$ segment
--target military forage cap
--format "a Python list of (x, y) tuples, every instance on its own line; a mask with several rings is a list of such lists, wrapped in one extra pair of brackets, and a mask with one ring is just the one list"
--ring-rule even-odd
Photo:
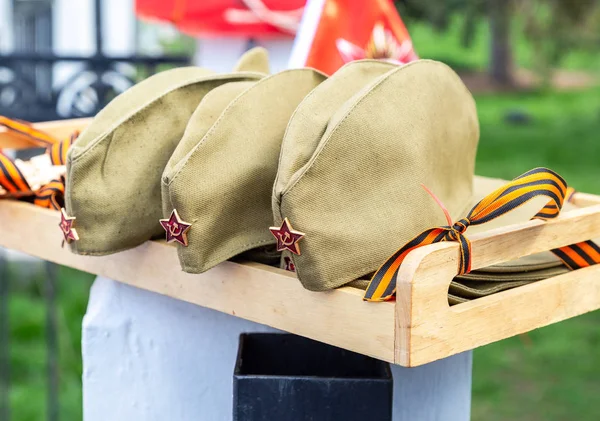
[(191, 67), (169, 70), (148, 78), (117, 97), (99, 113), (70, 149), (67, 163), (66, 210), (69, 217), (76, 217), (76, 227), (79, 239), (71, 242), (71, 249), (78, 254), (103, 255), (134, 247), (156, 236), (165, 235), (158, 219), (162, 217), (160, 188), (160, 178), (167, 162), (182, 137), (189, 118), (204, 96), (215, 88), (231, 81), (256, 81), (265, 75), (261, 73), (241, 70), (264, 70), (268, 67), (264, 50), (257, 50), (243, 57), (237, 67), (239, 72), (227, 74), (217, 74), (201, 68)]
[(290, 117), (302, 99), (325, 79), (324, 75), (312, 69), (287, 70), (258, 81), (243, 81), (224, 84), (204, 98), (191, 118), (182, 140), (166, 166), (162, 182), (163, 213), (165, 220), (176, 210), (182, 221), (192, 225), (187, 233), (187, 246), (177, 241), (179, 257), (183, 270), (194, 273), (203, 272), (217, 264), (241, 253), (276, 243), (268, 228), (272, 224), (271, 193), (276, 173), (281, 142)]
[(444, 213), (421, 187), (421, 182), (436, 193), (446, 205), (453, 217), (461, 215), (472, 201), (474, 163), (479, 131), (474, 100), (457, 75), (446, 65), (434, 61), (422, 60), (400, 67), (384, 67), (384, 63), (360, 62), (346, 66), (319, 87), (299, 106), (290, 122), (282, 147), (281, 159), (273, 199), (274, 215), (278, 225), (287, 217), (295, 229), (305, 234), (301, 242), (301, 255), (292, 255), (298, 278), (307, 289), (324, 290), (338, 287), (373, 272), (400, 247), (422, 231), (445, 223)]
[[(279, 169), (273, 192), (273, 208), (275, 220), (285, 231), (276, 234), (288, 240), (292, 237), (291, 226), (303, 234), (299, 249), (287, 248), (286, 266), (295, 268), (299, 279), (307, 289), (326, 290), (349, 283), (364, 288), (370, 275), (395, 252), (424, 230), (448, 224), (438, 205), (421, 186), (427, 186), (443, 203), (454, 221), (460, 221), (479, 200), (505, 183), (501, 180), (474, 180), (474, 162), (479, 136), (479, 128), (474, 100), (458, 76), (446, 65), (428, 59), (399, 67), (368, 61), (354, 62), (344, 67), (314, 90), (299, 106), (290, 121), (282, 146)], [(456, 278), (451, 287), (451, 302), (478, 295), (484, 295), (544, 277), (561, 270), (559, 260), (548, 251), (480, 270)], [(539, 197), (488, 223), (469, 227), (469, 234), (528, 220), (544, 206), (547, 198)], [(488, 285), (480, 282), (497, 282), (506, 284)]]

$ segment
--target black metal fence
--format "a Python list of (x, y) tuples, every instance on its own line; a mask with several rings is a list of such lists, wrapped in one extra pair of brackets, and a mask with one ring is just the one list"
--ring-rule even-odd
[[(94, 0), (95, 55), (89, 57), (58, 55), (52, 54), (52, 1), (45, 0), (36, 2), (22, 2), (15, 5), (15, 53), (0, 55), (0, 115), (31, 121), (40, 121), (93, 116), (114, 97), (141, 79), (158, 71), (161, 66), (179, 66), (189, 64), (190, 58), (186, 56), (152, 57), (134, 55), (118, 57), (103, 55), (102, 22), (103, 18), (100, 0)], [(67, 80), (59, 84), (54, 84), (55, 76), (60, 70), (60, 65), (68, 76)], [(68, 64), (69, 69), (63, 69)]]
[[(125, 90), (144, 77), (155, 73), (162, 67), (187, 65), (190, 61), (189, 57), (143, 57), (139, 56), (109, 57), (98, 55), (92, 57), (58, 56), (53, 54), (23, 53), (14, 53), (7, 55), (0, 55), (0, 115), (31, 121), (43, 121), (70, 118), (93, 116), (114, 97)], [(53, 87), (35, 75), (51, 74), (57, 64), (71, 63), (75, 69), (71, 70), (72, 75), (61, 85)]]

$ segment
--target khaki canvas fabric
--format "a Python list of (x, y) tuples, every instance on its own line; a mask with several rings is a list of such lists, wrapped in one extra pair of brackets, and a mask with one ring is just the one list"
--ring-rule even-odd
[(519, 273), (508, 273), (504, 276), (496, 273), (486, 279), (484, 274), (471, 273), (463, 276), (457, 277), (452, 281), (449, 288), (448, 299), (449, 304), (453, 305), (457, 304), (525, 285), (563, 274), (570, 270), (564, 265), (548, 269)]
[(463, 275), (455, 277), (450, 285), (449, 292), (449, 303), (453, 304), (489, 295), (552, 277), (566, 273), (570, 270), (564, 265), (561, 265), (544, 269), (515, 272), (497, 272), (491, 273), (479, 270)]
[(270, 200), (281, 144), (288, 121), (300, 101), (325, 79), (325, 75), (311, 69), (285, 71), (263, 79), (251, 85), (237, 83), (224, 85), (213, 95), (207, 95), (192, 116), (180, 144), (165, 169), (162, 182), (163, 213), (166, 218), (175, 208), (183, 220), (192, 224), (188, 234), (188, 247), (177, 244), (180, 261), (184, 271), (195, 273), (204, 272), (219, 263), (243, 252), (275, 243), (268, 229), (272, 222)]
[(204, 96), (213, 89), (230, 81), (251, 81), (260, 79), (264, 74), (253, 72), (240, 72), (228, 74), (217, 74), (202, 68), (189, 67), (169, 70), (148, 78), (117, 97), (102, 110), (71, 147), (68, 157), (65, 206), (68, 214), (75, 217), (79, 240), (71, 243), (71, 250), (78, 254), (103, 255), (134, 247), (156, 236), (165, 235), (157, 219), (162, 217), (160, 178), (167, 162), (181, 138), (190, 117)]
[[(313, 290), (325, 290), (338, 287), (373, 271), (402, 245), (424, 229), (444, 224), (445, 218), (437, 205), (421, 187), (421, 183), (427, 185), (447, 206), (454, 219), (463, 214), (473, 195), (474, 162), (479, 130), (474, 100), (457, 75), (443, 63), (423, 60), (394, 68), (365, 86), (344, 103), (331, 117), (325, 131), (308, 160), (297, 170), (285, 166), (285, 159), (280, 162), (279, 177), (290, 181), (274, 188), (275, 218), (277, 223), (287, 216), (295, 229), (307, 234), (301, 244), (302, 255), (293, 257), (299, 279), (306, 288)], [(302, 134), (287, 132), (285, 142), (293, 143)], [(302, 111), (298, 108), (294, 118)]]
[[(279, 169), (274, 187), (274, 192), (281, 191), (290, 182), (289, 178), (295, 173), (309, 160), (326, 129), (331, 117), (349, 98), (366, 85), (397, 66), (388, 62), (373, 60), (353, 61), (340, 68), (337, 72), (311, 92), (302, 102), (290, 120), (281, 148), (279, 160)], [(279, 194), (273, 194), (273, 209), (278, 209)]]
[[(366, 287), (366, 278), (399, 248), (425, 229), (447, 224), (442, 211), (420, 185), (427, 185), (447, 207), (454, 221), (460, 219), (483, 197), (504, 184), (503, 180), (474, 178), (474, 162), (479, 134), (477, 116), (473, 98), (457, 75), (443, 63), (421, 60), (402, 67), (383, 68), (374, 62), (362, 61), (346, 66), (317, 88), (301, 103), (290, 121), (283, 144), (278, 173), (273, 192), (273, 208), (276, 225), (287, 217), (295, 229), (306, 234), (300, 244), (302, 255), (292, 255), (299, 279), (307, 289), (326, 290), (352, 282), (351, 286)], [(564, 271), (561, 261), (549, 252), (545, 252), (479, 270), (454, 281), (462, 286), (463, 296), (471, 290), (463, 282), (482, 282), (481, 291), (491, 293), (550, 275), (543, 269)], [(499, 227), (527, 221), (549, 200), (540, 197), (488, 224), (470, 227), (467, 236)], [(353, 84), (345, 80), (345, 72), (371, 76)], [(495, 280), (507, 284), (491, 288), (484, 284)]]
[[(257, 80), (250, 81), (242, 81), (226, 83), (214, 89), (204, 97), (188, 121), (185, 131), (182, 138), (167, 163), (163, 172), (164, 177), (168, 178), (171, 173), (180, 169), (186, 162), (184, 159), (188, 153), (190, 153), (198, 143), (208, 132), (228, 105), (240, 94), (255, 84)], [(164, 214), (170, 213), (172, 210), (168, 201), (162, 201)], [(161, 188), (166, 188), (165, 184), (161, 182)], [(164, 194), (169, 193), (165, 191)]]
[[(564, 265), (547, 269), (519, 272), (495, 273), (491, 274), (486, 272), (476, 271), (463, 275), (457, 276), (451, 281), (449, 289), (449, 302), (451, 305), (503, 291), (563, 274), (570, 270)], [(369, 278), (363, 278), (351, 282), (347, 285), (356, 288), (366, 290), (369, 283)]]

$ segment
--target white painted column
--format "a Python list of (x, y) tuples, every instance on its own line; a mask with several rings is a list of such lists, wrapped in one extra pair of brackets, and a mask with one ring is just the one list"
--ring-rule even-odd
[[(53, 18), (53, 53), (59, 55), (91, 56), (95, 53), (94, 30), (93, 24), (94, 20), (93, 0), (55, 0), (52, 8)], [(57, 63), (54, 67), (54, 78), (53, 82), (54, 86), (59, 86), (65, 83), (83, 65), (76, 63)]]
[(220, 38), (202, 39), (196, 40), (196, 50), (194, 58), (194, 64), (203, 67), (222, 73), (231, 71), (238, 58), (245, 52), (248, 41), (243, 38), (219, 37)]
[[(53, 11), (53, 50), (55, 54), (90, 56), (96, 53), (95, 38), (95, 13), (93, 0), (54, 0)], [(128, 55), (133, 53), (135, 49), (136, 20), (134, 9), (134, 0), (101, 0), (102, 19), (102, 40), (104, 45), (103, 52), (108, 55)]]
[(394, 421), (470, 421), (472, 381), (472, 350), (415, 368), (406, 368), (398, 366), (392, 366), (392, 371), (394, 378)]
[(95, 53), (94, 34), (94, 26), (93, 28), (94, 17), (93, 0), (54, 0), (52, 11), (53, 15), (53, 52), (57, 54), (80, 55), (89, 56)]
[(238, 346), (239, 334), (243, 332), (267, 332), (273, 329), (229, 315), (142, 290), (104, 278), (97, 278), (91, 290), (88, 308), (84, 319), (82, 347), (84, 368), (83, 383), (85, 421), (163, 421), (167, 420), (188, 421), (225, 421), (232, 419), (233, 372)]
[(291, 39), (262, 39), (257, 40), (257, 44), (267, 49), (269, 53), (271, 70), (273, 74), (288, 68), (288, 64), (294, 41)]
[(102, 27), (103, 45), (104, 43), (103, 53), (109, 56), (125, 56), (135, 54), (136, 32), (135, 0), (102, 0), (101, 5), (103, 16)]
[[(95, 6), (93, 0), (55, 0), (53, 8), (53, 52), (58, 55), (80, 56), (85, 57), (96, 54), (95, 28)], [(110, 56), (122, 55), (132, 55), (135, 51), (135, 38), (136, 22), (134, 10), (134, 0), (102, 0), (100, 4), (102, 15), (102, 32), (103, 53)], [(71, 62), (61, 62), (54, 65), (53, 85), (56, 90), (68, 83), (69, 89), (63, 90), (57, 104), (59, 115), (67, 116), (69, 112), (76, 93), (90, 85), (95, 81), (96, 76), (90, 72), (78, 74), (83, 67), (83, 63)], [(125, 88), (129, 86), (129, 82), (124, 82)], [(133, 74), (133, 67), (129, 65), (129, 69)], [(77, 74), (76, 80), (71, 80)]]
[(0, 53), (6, 53), (11, 52), (14, 44), (13, 35), (13, 17), (12, 0), (0, 0)]

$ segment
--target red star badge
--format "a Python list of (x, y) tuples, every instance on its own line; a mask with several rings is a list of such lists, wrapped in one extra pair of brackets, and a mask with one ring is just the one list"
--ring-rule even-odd
[(171, 214), (169, 219), (162, 219), (159, 221), (163, 228), (165, 229), (167, 242), (168, 243), (175, 241), (185, 246), (189, 245), (188, 244), (187, 235), (187, 231), (191, 228), (191, 224), (185, 222), (181, 220), (176, 210), (174, 209)]
[(76, 219), (75, 217), (69, 217), (64, 208), (61, 208), (61, 220), (59, 226), (64, 236), (65, 241), (68, 243), (79, 240), (78, 234), (77, 233), (73, 226)]
[(277, 251), (281, 251), (288, 250), (296, 255), (300, 255), (301, 253), (298, 243), (299, 240), (303, 238), (306, 235), (302, 232), (294, 231), (288, 219), (284, 217), (281, 227), (271, 227), (269, 228), (274, 237), (277, 239)]

